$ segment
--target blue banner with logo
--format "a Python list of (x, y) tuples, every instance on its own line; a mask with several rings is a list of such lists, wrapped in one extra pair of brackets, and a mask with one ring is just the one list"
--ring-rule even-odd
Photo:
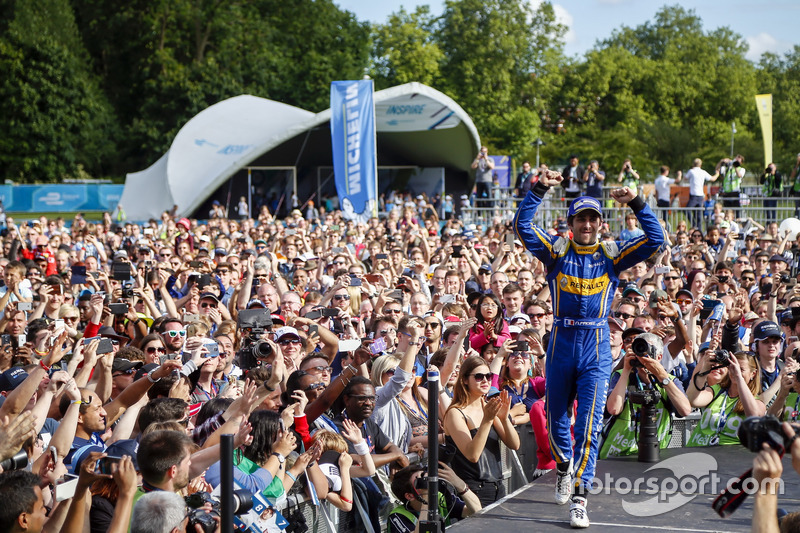
[(0, 185), (0, 201), (4, 210), (8, 212), (28, 212), (32, 213), (53, 212), (111, 211), (117, 207), (125, 185), (103, 184), (44, 184), (42, 185)]
[(360, 80), (356, 81), (335, 81), (331, 83), (331, 128), (334, 174), (336, 187), (344, 217), (350, 219), (366, 221), (370, 217), (377, 216), (377, 166), (375, 118), (372, 80)]

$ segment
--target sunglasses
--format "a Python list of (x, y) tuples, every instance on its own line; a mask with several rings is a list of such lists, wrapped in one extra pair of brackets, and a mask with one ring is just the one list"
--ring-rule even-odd
[(279, 341), (278, 342), (279, 345), (286, 346), (290, 344), (301, 344), (302, 341), (300, 339), (296, 339), (292, 338), (294, 339), (283, 339)]
[(693, 303), (693, 300), (691, 299), (683, 298), (681, 298), (676, 300), (676, 302), (680, 305), (688, 305)]
[(743, 281), (755, 281), (755, 278), (753, 277), (744, 277), (744, 276), (740, 279)]
[(357, 402), (362, 403), (375, 403), (376, 399), (376, 395), (351, 395), (353, 396), (349, 396), (357, 401)]
[(528, 314), (529, 318), (535, 318), (540, 320), (545, 317), (545, 313), (530, 313)]
[(166, 351), (164, 347), (147, 347), (145, 351), (149, 354), (158, 353), (166, 353)]
[(389, 334), (392, 333), (396, 333), (396, 330), (392, 328), (393, 329), (381, 330), (378, 332), (380, 336), (384, 336)]
[(425, 328), (436, 329), (440, 327), (440, 324), (438, 323), (430, 323), (426, 322), (425, 327)]
[(618, 319), (619, 318), (626, 320), (633, 318), (634, 318), (635, 315), (620, 312), (616, 312), (615, 315)]
[(314, 366), (316, 367), (311, 367), (306, 370), (308, 371), (313, 370), (322, 373), (332, 373), (332, 367), (330, 366)]
[(678, 276), (667, 276), (663, 278), (666, 280), (672, 281), (676, 280), (678, 280), (681, 278)]
[(336, 300), (350, 300), (350, 296), (348, 295), (335, 295), (334, 298)]
[(491, 373), (476, 373), (471, 375), (477, 380), (475, 381), (491, 381), (492, 375)]
[(125, 375), (130, 375), (136, 373), (136, 368), (132, 368), (124, 371), (119, 371), (119, 372), (112, 375), (112, 377), (119, 377)]
[(396, 370), (395, 368), (391, 368), (384, 371), (384, 374), (393, 375), (394, 375)]
[(219, 269), (214, 271), (216, 272), (214, 273), (219, 274), (225, 274), (229, 273), (229, 270), (225, 269), (221, 269), (220, 271)]
[(400, 314), (402, 313), (402, 310), (400, 309), (385, 309), (384, 311), (385, 313)]
[(187, 333), (186, 334), (186, 330), (170, 330), (165, 332), (165, 334), (169, 336), (171, 338), (181, 337), (185, 337)]
[(321, 382), (317, 382), (310, 385), (303, 389), (303, 391), (311, 391), (323, 388), (325, 387), (325, 384)]
[(201, 303), (200, 306), (202, 308), (209, 308), (216, 307), (216, 304), (206, 303)]

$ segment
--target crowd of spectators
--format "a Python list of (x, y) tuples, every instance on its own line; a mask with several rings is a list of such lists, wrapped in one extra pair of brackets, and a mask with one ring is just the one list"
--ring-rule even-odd
[[(427, 368), (441, 371), (438, 427), (444, 496), (438, 504), (449, 521), (467, 516), (504, 496), (501, 444), (512, 450), (520, 447), (519, 427), (530, 425), (536, 438), (536, 463), (524, 465), (535, 478), (555, 468), (547, 436), (544, 372), (554, 309), (546, 270), (524, 248), (507, 221), (497, 219), (489, 226), (469, 226), (452, 216), (441, 220), (424, 195), (419, 200), (393, 193), (387, 217), (358, 224), (320, 206), (318, 219), (307, 219), (299, 209), (280, 221), (263, 209), (257, 219), (190, 220), (169, 215), (143, 223), (42, 218), (21, 223), (7, 217), (0, 263), (4, 284), (0, 290), (0, 459), (6, 472), (0, 474), (0, 531), (81, 531), (86, 520), (92, 532), (183, 530), (190, 519), (182, 496), (213, 491), (220, 485), (220, 435), (235, 434), (234, 477), (238, 486), (268, 502), (261, 516), (240, 518), (253, 529), (280, 530), (282, 504), (291, 492), (304, 492), (354, 515), (358, 529), (411, 531), (428, 503), (421, 484), (428, 444)], [(610, 382), (601, 457), (635, 453), (638, 417), (629, 392), (649, 388), (659, 389), (659, 441), (666, 447), (674, 418), (701, 411), (689, 446), (733, 444), (743, 417), (769, 412), (791, 422), (800, 417), (796, 355), (800, 349), (800, 285), (796, 284), (798, 241), (726, 213), (705, 232), (680, 223), (661, 252), (621, 273), (609, 320), (614, 367)], [(653, 347), (652, 358), (635, 356), (630, 345), (638, 337)], [(563, 218), (545, 231), (570, 238)], [(123, 457), (104, 471), (104, 457)]]

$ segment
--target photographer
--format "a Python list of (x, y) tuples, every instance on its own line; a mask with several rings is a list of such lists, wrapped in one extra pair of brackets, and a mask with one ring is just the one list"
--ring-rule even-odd
[(781, 173), (777, 171), (775, 163), (770, 163), (760, 177), (759, 182), (762, 186), (762, 195), (765, 199), (763, 204), (766, 211), (767, 222), (775, 221), (775, 209), (777, 205), (777, 198), (782, 196), (783, 192), (783, 177)]
[[(761, 392), (761, 373), (758, 361), (752, 352), (742, 351), (731, 354), (725, 350), (708, 350), (700, 355), (687, 394), (692, 406), (701, 408), (701, 418), (689, 438), (687, 446), (725, 445), (739, 443), (738, 429), (744, 417), (765, 415), (766, 407), (757, 397)], [(707, 379), (710, 372), (727, 368), (727, 373), (718, 384), (708, 386)]]
[[(717, 164), (716, 173), (720, 174), (722, 178), (722, 186), (723, 208), (728, 209), (740, 206), (741, 183), (745, 176), (746, 171), (743, 166), (744, 158), (740, 153), (732, 161), (728, 158), (724, 158)], [(739, 218), (739, 210), (736, 208), (736, 217)]]
[[(419, 519), (422, 513), (429, 509), (427, 480), (425, 467), (419, 465), (411, 465), (396, 472), (390, 488), (403, 505), (395, 507), (390, 513), (387, 521), (389, 533), (407, 533), (419, 531)], [(439, 462), (440, 491), (438, 495), (439, 516), (444, 522), (442, 530), (450, 524), (450, 518), (461, 519), (472, 515), (482, 508), (480, 501), (465, 482), (447, 465)]]
[[(625, 355), (623, 368), (613, 373), (610, 380), (611, 391), (607, 397), (606, 410), (612, 415), (604, 431), (604, 440), (600, 448), (599, 457), (603, 459), (609, 456), (634, 454), (638, 451), (637, 437), (639, 425), (640, 411), (634, 400), (637, 392), (658, 391), (655, 407), (658, 413), (657, 432), (660, 449), (668, 445), (671, 433), (671, 412), (682, 417), (688, 415), (692, 409), (681, 383), (678, 379), (668, 374), (660, 362), (663, 356), (663, 343), (659, 337), (651, 333), (643, 333), (634, 338), (634, 350)], [(636, 354), (636, 348), (643, 342), (647, 344), (648, 351), (641, 355)]]
[(484, 199), (488, 200), (491, 196), (491, 188), (493, 180), (493, 170), (495, 166), (494, 160), (488, 156), (488, 148), (483, 145), (471, 165), (471, 168), (475, 170), (476, 198), (476, 204), (478, 207), (487, 205)]

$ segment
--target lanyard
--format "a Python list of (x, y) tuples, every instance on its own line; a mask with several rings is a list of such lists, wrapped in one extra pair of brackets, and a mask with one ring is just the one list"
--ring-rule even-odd
[(724, 390), (723, 395), (722, 408), (720, 413), (716, 433), (717, 438), (721, 433), (724, 428), (730, 413), (726, 412), (728, 396), (728, 392)]
[(530, 382), (529, 378), (527, 381), (523, 383), (521, 392), (517, 393), (516, 385), (511, 385), (507, 384), (506, 387), (511, 393), (514, 400), (518, 403), (524, 401)]
[[(418, 408), (418, 412), (416, 413), (420, 419), (424, 419), (427, 424), (428, 418), (428, 414), (423, 409), (418, 399), (415, 396), (414, 399)], [(410, 411), (414, 414), (414, 409), (407, 403), (403, 399), (398, 396), (398, 400)]]

